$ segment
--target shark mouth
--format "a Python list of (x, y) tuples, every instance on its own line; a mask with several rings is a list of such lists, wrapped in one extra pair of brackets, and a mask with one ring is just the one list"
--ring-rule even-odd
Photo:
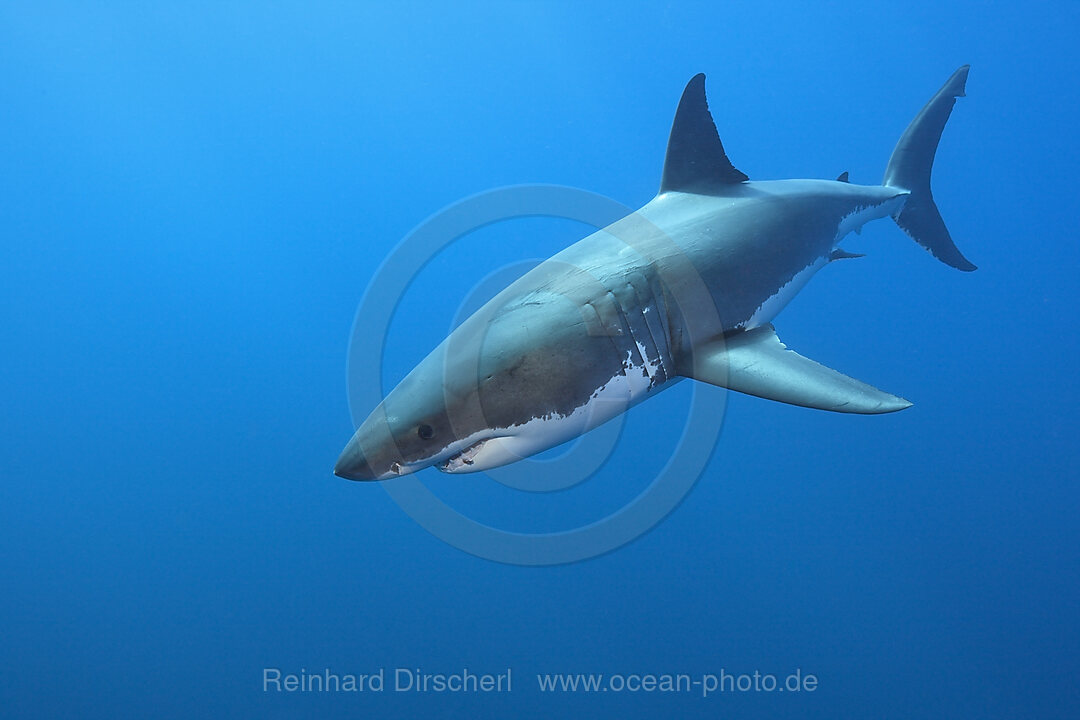
[(487, 467), (475, 467), (478, 457), (488, 443), (499, 440), (499, 437), (490, 437), (478, 441), (460, 452), (440, 463), (436, 466), (441, 472), (450, 473), (465, 473), (478, 471)]
[[(484, 471), (520, 460), (533, 454), (554, 446), (566, 439), (560, 435), (553, 435), (549, 431), (559, 423), (535, 418), (529, 423), (514, 428), (520, 430), (533, 423), (532, 432), (522, 432), (493, 435), (479, 439), (464, 449), (435, 465), (440, 472), (455, 474), (471, 473)], [(547, 425), (549, 432), (540, 431)]]
[(482, 450), (488, 439), (484, 439), (479, 442), (471, 445), (455, 455), (448, 458), (441, 463), (437, 465), (439, 470), (445, 473), (452, 473), (469, 472), (470, 468), (475, 462), (476, 454)]

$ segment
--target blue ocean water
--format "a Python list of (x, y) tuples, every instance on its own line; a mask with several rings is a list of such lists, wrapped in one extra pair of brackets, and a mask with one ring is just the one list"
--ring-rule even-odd
[[(1076, 3), (493, 3), (474, 5), (307, 3), (22, 3), (0, 7), (0, 364), (5, 432), (0, 443), (0, 715), (7, 717), (799, 717), (1073, 717), (1080, 706), (1080, 488), (1077, 483), (1076, 212)], [(521, 567), (473, 557), (427, 533), (378, 485), (339, 480), (329, 470), (352, 430), (344, 370), (355, 310), (381, 262), (410, 230), (445, 206), (494, 187), (537, 182), (583, 188), (637, 208), (655, 193), (670, 121), (685, 81), (705, 71), (712, 111), (732, 162), (755, 179), (838, 176), (875, 183), (904, 125), (958, 65), (972, 63), (967, 97), (958, 101), (935, 164), (934, 193), (957, 244), (981, 269), (965, 275), (938, 263), (885, 220), (845, 245), (868, 256), (824, 269), (776, 321), (782, 338), (800, 352), (916, 402), (912, 409), (885, 417), (841, 417), (702, 388), (724, 425), (706, 470), (680, 505), (650, 532), (602, 557), (551, 567)], [(481, 476), (420, 475), (435, 494), (485, 523), (526, 533), (572, 528), (618, 510), (653, 478), (683, 431), (692, 385), (684, 383), (628, 413), (616, 452), (592, 480), (560, 493), (520, 493)], [(443, 337), (482, 278), (548, 256), (589, 231), (577, 221), (537, 218), (489, 225), (437, 256), (415, 277), (394, 318), (382, 371), (353, 381), (395, 383)], [(511, 692), (394, 691), (399, 667), (410, 674), (512, 674)], [(274, 675), (384, 674), (382, 692), (287, 691), (265, 681)], [(814, 689), (701, 692), (703, 677), (814, 675)], [(538, 674), (603, 674), (608, 691), (542, 692)], [(697, 680), (687, 693), (625, 688), (648, 674)]]

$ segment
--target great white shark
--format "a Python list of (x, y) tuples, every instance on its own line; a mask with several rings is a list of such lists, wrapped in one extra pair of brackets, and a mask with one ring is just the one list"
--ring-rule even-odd
[(549, 449), (594, 428), (685, 377), (776, 401), (837, 412), (873, 414), (904, 410), (912, 403), (819, 364), (785, 347), (771, 321), (816, 272), (831, 262), (854, 256), (838, 247), (844, 237), (874, 219), (892, 217), (900, 228), (942, 262), (966, 272), (975, 269), (953, 242), (935, 204), (930, 187), (931, 168), (942, 131), (958, 97), (963, 96), (969, 66), (957, 70), (911, 122), (893, 150), (880, 186), (849, 183), (846, 172), (835, 180), (808, 179), (752, 181), (729, 161), (706, 103), (704, 74), (691, 78), (682, 95), (671, 129), (659, 192), (646, 206), (563, 250), (519, 278), (461, 324), (401, 381), (356, 431), (337, 461), (334, 474), (353, 480), (382, 480), (432, 467), (451, 473), (481, 472)]

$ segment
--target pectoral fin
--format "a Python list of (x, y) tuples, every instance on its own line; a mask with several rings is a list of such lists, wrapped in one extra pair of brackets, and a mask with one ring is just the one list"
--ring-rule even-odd
[(811, 408), (850, 413), (873, 414), (894, 412), (912, 406), (910, 402), (835, 371), (786, 348), (777, 336), (772, 326), (768, 325), (725, 338), (719, 338), (694, 349), (693, 357), (680, 364), (680, 375), (763, 398)]

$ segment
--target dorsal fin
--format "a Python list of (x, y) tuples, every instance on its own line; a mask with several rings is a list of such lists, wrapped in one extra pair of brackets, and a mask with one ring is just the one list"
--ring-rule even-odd
[(705, 74), (698, 74), (691, 79), (683, 92), (673, 123), (666, 154), (660, 192), (677, 191), (709, 194), (721, 192), (725, 187), (748, 180), (748, 176), (736, 169), (731, 163), (724, 150), (708, 107), (705, 92)]
[(844, 171), (835, 179), (839, 182), (849, 183), (849, 171)]

